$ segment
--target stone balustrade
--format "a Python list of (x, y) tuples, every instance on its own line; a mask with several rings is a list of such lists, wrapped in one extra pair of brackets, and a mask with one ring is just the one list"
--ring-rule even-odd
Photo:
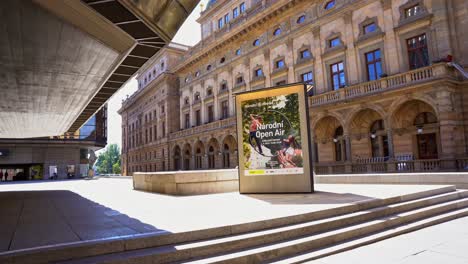
[(439, 63), (403, 73), (381, 78), (379, 80), (361, 83), (344, 88), (312, 96), (310, 102), (312, 107), (333, 103), (364, 96), (370, 95), (408, 86), (431, 81), (443, 78), (454, 78), (455, 76), (452, 71), (450, 71), (445, 63)]
[(393, 160), (378, 162), (345, 162), (323, 163), (318, 163), (314, 164), (314, 170), (316, 174), (342, 174), (351, 173), (355, 174), (376, 173), (401, 173), (424, 172), (464, 171), (468, 171), (468, 157), (464, 158), (452, 159), (435, 159), (413, 160), (407, 160), (403, 161)]
[(236, 122), (236, 121), (235, 117), (230, 117), (228, 118), (209, 123), (203, 125), (197, 126), (172, 133), (170, 135), (170, 139), (176, 139), (191, 136), (198, 134), (203, 133), (210, 131), (224, 128), (232, 126), (235, 126)]

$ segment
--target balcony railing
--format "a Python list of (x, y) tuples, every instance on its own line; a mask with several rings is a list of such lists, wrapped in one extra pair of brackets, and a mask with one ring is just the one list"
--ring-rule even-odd
[(194, 135), (207, 132), (208, 131), (216, 130), (221, 129), (227, 127), (233, 126), (237, 123), (235, 117), (230, 117), (225, 119), (216, 121), (202, 125), (193, 127), (188, 129), (181, 130), (170, 134), (170, 139), (176, 139)]
[(398, 161), (394, 160), (388, 161), (363, 163), (353, 162), (319, 163), (314, 164), (314, 170), (316, 174), (354, 174), (377, 173), (421, 172), (433, 172), (456, 171), (468, 171), (468, 157), (463, 158), (453, 159), (432, 159), (416, 160)]
[(338, 102), (358, 97), (370, 95), (411, 85), (427, 82), (446, 77), (455, 77), (452, 70), (448, 69), (446, 63), (439, 63), (430, 66), (391, 76), (385, 77), (375, 81), (367, 82), (328, 92), (316, 95), (311, 97), (311, 107)]

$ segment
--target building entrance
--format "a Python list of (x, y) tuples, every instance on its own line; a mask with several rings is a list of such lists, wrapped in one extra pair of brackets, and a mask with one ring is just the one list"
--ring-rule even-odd
[(0, 177), (2, 181), (19, 181), (39, 179), (43, 179), (43, 173), (42, 164), (0, 164), (0, 173), (1, 177)]
[(437, 159), (438, 157), (436, 135), (435, 133), (432, 133), (428, 134), (423, 134), (417, 135), (417, 140), (419, 156), (419, 159)]

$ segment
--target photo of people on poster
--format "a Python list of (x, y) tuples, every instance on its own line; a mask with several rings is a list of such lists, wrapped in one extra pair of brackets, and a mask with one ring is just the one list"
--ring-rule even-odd
[(251, 100), (243, 101), (241, 105), (242, 111), (243, 140), (244, 166), (248, 175), (285, 174), (294, 174), (303, 172), (303, 160), (300, 133), (300, 124), (298, 100), (298, 93), (293, 93), (286, 95), (282, 95)]

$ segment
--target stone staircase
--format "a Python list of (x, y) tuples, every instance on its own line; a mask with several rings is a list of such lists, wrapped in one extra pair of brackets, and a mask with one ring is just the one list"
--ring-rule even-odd
[[(468, 215), (468, 191), (455, 189), (452, 185), (426, 191), (383, 199), (370, 200), (355, 204), (316, 212), (256, 222), (175, 234), (164, 234), (138, 237), (124, 241), (120, 240), (75, 248), (65, 247), (4, 258), (0, 257), (1, 263), (112, 263), (261, 263), (299, 263), (319, 258), (358, 247), (395, 236)], [(121, 248), (119, 243), (124, 243)]]

